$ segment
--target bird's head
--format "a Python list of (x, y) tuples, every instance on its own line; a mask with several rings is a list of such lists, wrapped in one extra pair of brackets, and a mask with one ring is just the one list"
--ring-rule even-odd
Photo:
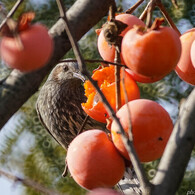
[(64, 62), (57, 64), (50, 74), (48, 78), (48, 82), (49, 81), (51, 80), (59, 83), (63, 83), (68, 81), (74, 83), (79, 81), (79, 82), (83, 81), (83, 82), (85, 81), (85, 77), (83, 76), (79, 70), (77, 62)]

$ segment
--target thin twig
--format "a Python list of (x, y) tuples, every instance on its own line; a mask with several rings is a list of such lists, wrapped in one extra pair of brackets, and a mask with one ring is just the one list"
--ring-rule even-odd
[(130, 14), (132, 14), (135, 10), (135, 8), (136, 10), (138, 6), (144, 2), (144, 0), (139, 0), (139, 1), (135, 3), (132, 7), (125, 11), (125, 13)]
[(127, 107), (128, 117), (128, 126), (129, 130), (128, 128), (128, 133), (130, 141), (133, 141), (132, 126), (131, 121), (130, 110), (128, 104), (128, 97), (126, 88), (125, 83), (125, 69), (123, 66), (122, 71), (122, 86), (124, 94), (125, 99), (125, 103)]
[(24, 0), (18, 0), (7, 15), (3, 21), (1, 22), (0, 27), (0, 32), (3, 26), (4, 26), (9, 18), (11, 18), (20, 5)]
[[(98, 93), (100, 97), (100, 99), (104, 104), (109, 114), (112, 118), (114, 120), (115, 120), (118, 125), (121, 135), (123, 142), (129, 154), (131, 154), (133, 150), (134, 154), (135, 152), (132, 144), (127, 137), (123, 128), (120, 122), (120, 121), (116, 115), (116, 114), (112, 108), (109, 103), (100, 89), (97, 84), (97, 81), (94, 81), (88, 71), (87, 71), (85, 62), (80, 52), (78, 45), (73, 36), (71, 33), (71, 30), (68, 23), (65, 12), (63, 17), (66, 31), (70, 41), (76, 58), (81, 72), (82, 73), (86, 76), (95, 88)], [(144, 172), (139, 166), (138, 168), (136, 163), (135, 166), (135, 168), (137, 172), (138, 180), (140, 180), (140, 184), (143, 189), (143, 194), (148, 194), (148, 192), (150, 189), (150, 184), (148, 180), (147, 179), (145, 180), (146, 177), (143, 176)], [(59, 1), (59, 6), (63, 6), (61, 0), (57, 0), (55, 1)], [(137, 160), (133, 158), (132, 157), (132, 162), (134, 162)]]
[[(116, 111), (118, 111), (120, 109), (121, 105), (121, 97), (120, 82), (120, 72), (121, 68), (119, 66), (115, 66), (115, 81), (116, 85), (115, 89), (116, 91)], [(118, 46), (115, 46), (115, 61), (116, 63), (120, 63), (120, 54), (119, 50), (120, 50)]]
[(147, 10), (147, 12), (146, 25), (148, 28), (151, 27), (152, 23), (152, 13), (156, 5), (155, 2), (155, 0), (151, 0)]
[(109, 11), (109, 16), (110, 20), (114, 19), (115, 17), (115, 9), (112, 4), (111, 6), (110, 4)]
[(179, 8), (177, 1), (178, 0), (171, 0), (174, 7), (177, 9)]
[[(120, 68), (119, 66), (115, 66), (115, 80), (116, 86), (115, 84), (115, 89), (116, 95), (115, 93), (116, 99), (116, 111), (118, 111), (118, 110), (121, 106), (121, 99), (120, 84)], [(115, 47), (115, 57), (114, 61), (115, 63), (119, 63), (121, 62), (120, 57), (120, 49), (118, 45), (116, 46)], [(109, 11), (110, 18), (111, 20), (115, 18), (115, 12), (114, 7), (115, 6), (111, 5)]]
[[(58, 193), (45, 187), (34, 181), (28, 179), (24, 179), (20, 177), (18, 177), (4, 171), (0, 170), (0, 175), (2, 175), (11, 180), (15, 182), (14, 183), (20, 182), (26, 186), (30, 187), (39, 192), (49, 195), (61, 195), (63, 194)], [(63, 195), (66, 195), (64, 193)]]
[(140, 20), (144, 21), (145, 20), (147, 16), (147, 12), (148, 8), (151, 4), (151, 1), (149, 1), (149, 2), (146, 6), (144, 10), (141, 14), (139, 18)]
[(77, 134), (78, 134), (82, 133), (83, 129), (84, 129), (85, 125), (89, 118), (89, 115), (86, 115), (86, 116)]
[[(96, 59), (84, 59), (84, 61), (89, 63), (93, 63), (100, 62), (98, 63), (108, 64), (109, 66), (109, 64), (122, 67), (126, 67), (127, 69), (127, 66), (122, 64), (108, 61)], [(64, 60), (60, 60), (60, 62), (77, 62), (77, 60), (75, 59), (62, 59)]]
[(134, 147), (133, 142), (132, 126), (131, 121), (131, 117), (130, 110), (128, 104), (128, 98), (125, 83), (125, 69), (126, 68), (122, 67), (122, 87), (124, 92), (126, 107), (127, 105), (128, 119), (128, 126), (129, 144), (131, 149), (131, 153), (130, 151), (129, 156), (133, 165), (135, 171), (141, 186), (143, 194), (148, 194), (150, 191), (149, 183), (145, 174), (142, 164), (141, 164), (137, 154)]
[(162, 13), (169, 24), (179, 35), (181, 35), (180, 31), (178, 29), (169, 15), (161, 1), (162, 0), (156, 0), (156, 6), (158, 6), (158, 7)]

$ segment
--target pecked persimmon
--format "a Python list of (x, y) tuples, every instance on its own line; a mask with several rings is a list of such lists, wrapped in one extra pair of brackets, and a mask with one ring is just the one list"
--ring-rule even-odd
[(191, 55), (190, 53), (191, 57), (191, 60), (194, 67), (195, 69), (195, 38), (191, 46), (191, 53), (190, 51)]
[[(128, 114), (127, 104), (130, 111), (131, 124), (132, 128), (133, 142), (135, 149), (141, 162), (147, 162), (155, 160), (161, 157), (173, 128), (173, 124), (171, 119), (169, 115), (165, 109), (160, 105), (152, 100), (142, 99), (132, 101), (120, 108), (116, 115), (119, 117), (121, 124), (128, 136), (129, 115)], [(116, 147), (119, 151), (125, 158), (129, 160), (129, 157), (121, 139), (121, 135), (117, 132), (119, 132), (118, 126), (114, 120), (111, 126), (111, 133), (112, 139)]]
[(190, 55), (190, 52), (192, 44), (195, 39), (195, 28), (189, 30), (180, 36), (180, 38), (182, 46), (182, 51), (180, 59), (175, 69), (176, 72), (181, 79), (186, 82), (192, 85), (195, 85), (195, 68), (192, 63)]
[(32, 71), (38, 69), (42, 67), (47, 63), (51, 56), (53, 51), (53, 41), (51, 37), (49, 36), (48, 31), (46, 27), (40, 24), (33, 24), (35, 25), (30, 25), (26, 28), (21, 30), (19, 33), (19, 40), (15, 37), (9, 36), (4, 36), (2, 39), (0, 46), (0, 52), (2, 60), (10, 67), (13, 68), (18, 69), (23, 72), (27, 72)]
[(179, 36), (176, 31), (169, 27), (160, 26), (157, 20), (151, 28), (146, 30), (140, 27), (136, 27), (128, 31), (125, 35), (122, 41), (121, 50), (122, 55), (125, 63), (132, 71), (138, 74), (148, 77), (156, 78), (161, 77), (161, 78), (165, 76), (173, 70), (177, 64), (180, 57), (181, 51), (181, 45), (180, 41)]
[[(98, 37), (98, 43), (97, 41), (98, 49), (98, 50), (100, 54), (103, 59), (109, 61), (114, 62), (115, 53), (115, 49), (114, 46), (110, 46), (106, 41), (104, 37), (104, 35), (103, 31), (101, 31)], [(145, 26), (144, 22), (135, 16), (130, 14), (120, 14), (115, 17), (115, 19), (120, 21), (128, 25), (126, 29), (122, 31), (121, 35), (119, 35), (123, 37), (127, 31), (131, 29), (135, 25)], [(124, 63), (123, 59), (122, 58), (121, 61), (123, 65)]]
[[(85, 95), (87, 98), (87, 102), (82, 104), (82, 106), (85, 112), (91, 117), (96, 120), (100, 122), (106, 123), (106, 119), (109, 118), (109, 115), (105, 108), (103, 104), (100, 100), (98, 95), (95, 89), (90, 82), (90, 81), (87, 80), (84, 84), (85, 91)], [(114, 66), (110, 66), (95, 71), (92, 76), (92, 78), (98, 82), (98, 85), (113, 109), (116, 110), (115, 84), (115, 80), (114, 71), (115, 71)], [(139, 89), (136, 83), (126, 71), (125, 72), (125, 85), (129, 101), (131, 100), (140, 98), (140, 94)], [(121, 95), (121, 105), (125, 104), (125, 96), (124, 91), (122, 85), (122, 81), (120, 81)], [(122, 78), (122, 73), (121, 76)]]
[(71, 143), (67, 151), (67, 162), (70, 173), (75, 181), (82, 187), (91, 190), (95, 188), (108, 187), (112, 187), (117, 184), (119, 180), (123, 177), (125, 166), (124, 159), (120, 155), (114, 145), (110, 140), (107, 134), (101, 130), (93, 129), (94, 130), (89, 130), (82, 133), (77, 136)]

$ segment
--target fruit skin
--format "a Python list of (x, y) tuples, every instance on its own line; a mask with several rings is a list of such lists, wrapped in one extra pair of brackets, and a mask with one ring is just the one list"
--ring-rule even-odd
[[(84, 85), (85, 90), (85, 94), (87, 98), (87, 102), (82, 104), (82, 107), (85, 112), (92, 118), (100, 122), (105, 123), (106, 123), (106, 119), (110, 117), (106, 109), (103, 104), (98, 97), (99, 97), (91, 83), (87, 80)], [(92, 77), (94, 80), (98, 81), (98, 85), (103, 93), (110, 104), (114, 111), (116, 110), (116, 100), (115, 87), (114, 66), (110, 66), (99, 70), (95, 71)], [(140, 98), (140, 93), (139, 88), (136, 83), (129, 74), (125, 70), (125, 85), (127, 93), (128, 99), (129, 101), (132, 100)], [(123, 89), (122, 81), (120, 82), (121, 94), (121, 105), (125, 105), (125, 97)], [(121, 78), (122, 76), (122, 71), (121, 73)]]
[(180, 57), (181, 51), (181, 44), (179, 39), (179, 35), (172, 29), (169, 27), (164, 27), (160, 26), (158, 30), (153, 30), (149, 29), (145, 32), (139, 28), (134, 28), (128, 31), (123, 38), (121, 47), (122, 51), (121, 51), (125, 64), (134, 72), (141, 75), (149, 77), (164, 77), (174, 69)]
[[(114, 62), (115, 53), (115, 49), (114, 46), (109, 46), (104, 37), (103, 31), (101, 31), (99, 35), (97, 44), (98, 46), (98, 50), (101, 56), (104, 60)], [(128, 14), (120, 14), (115, 17), (115, 19), (120, 21), (128, 25), (128, 26), (123, 32), (122, 30), (121, 36), (124, 36), (127, 31), (131, 29), (135, 25), (145, 26), (144, 22), (143, 21), (139, 19), (135, 16)], [(123, 58), (122, 60), (121, 58), (121, 63), (124, 64)]]
[(190, 51), (191, 49), (192, 43), (195, 39), (195, 28), (189, 30), (180, 36), (180, 38), (182, 46), (182, 51), (180, 59), (175, 69), (176, 72), (181, 79), (186, 82), (192, 85), (195, 85), (195, 68), (192, 63), (190, 55)]
[(142, 83), (153, 83), (158, 81), (162, 79), (164, 76), (158, 77), (149, 77), (138, 74), (127, 68), (126, 70), (131, 76), (135, 81)]
[(51, 37), (49, 35), (46, 27), (40, 24), (35, 24), (24, 30), (19, 33), (19, 36), (23, 46), (23, 48), (20, 46), (17, 39), (13, 37), (9, 37), (5, 36), (3, 37), (1, 42), (0, 49), (1, 57), (9, 67), (13, 68), (18, 69), (23, 72), (27, 72), (35, 70), (40, 68), (46, 64), (50, 58), (52, 54), (53, 50), (53, 41)]
[(114, 145), (109, 139), (106, 133), (100, 130), (94, 129), (92, 130), (86, 131), (77, 136), (71, 143), (68, 149), (67, 154), (67, 162), (69, 170), (72, 176), (77, 183), (84, 188), (91, 190), (95, 188), (105, 187), (112, 187), (117, 184), (119, 180), (123, 177), (125, 166), (124, 161), (116, 149)]
[(190, 53), (192, 64), (194, 67), (195, 69), (195, 38), (191, 46), (191, 52)]
[(86, 194), (89, 195), (122, 195), (122, 194), (112, 189), (106, 188), (97, 188), (93, 190)]
[[(173, 124), (169, 115), (165, 109), (157, 103), (151, 100), (143, 99), (137, 99), (139, 100), (134, 100), (128, 103), (128, 106), (130, 110), (131, 123), (132, 127), (133, 141), (135, 149), (141, 162), (147, 162), (155, 160), (161, 157), (163, 153), (165, 147), (173, 128)], [(111, 131), (112, 139), (115, 145), (122, 155), (127, 159), (130, 159), (121, 139), (120, 134), (118, 134), (118, 126), (114, 120), (111, 126)], [(121, 123), (126, 133), (128, 134), (128, 118), (127, 105), (124, 105), (117, 113), (117, 117), (119, 117)]]

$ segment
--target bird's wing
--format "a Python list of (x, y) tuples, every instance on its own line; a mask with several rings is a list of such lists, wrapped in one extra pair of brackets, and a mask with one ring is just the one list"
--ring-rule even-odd
[(41, 123), (43, 126), (48, 132), (57, 142), (57, 143), (61, 145), (57, 139), (52, 135), (48, 128), (45, 124), (42, 118), (40, 113), (38, 104), (36, 102), (36, 109), (38, 117), (41, 122)]

